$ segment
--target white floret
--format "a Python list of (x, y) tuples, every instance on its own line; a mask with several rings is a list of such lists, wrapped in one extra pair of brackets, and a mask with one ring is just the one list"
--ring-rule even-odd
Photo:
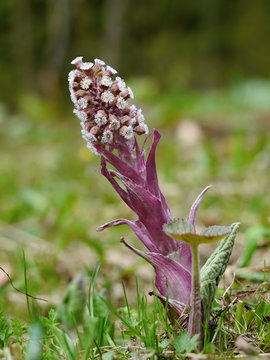
[(129, 87), (128, 86), (129, 95), (131, 99), (134, 99), (134, 95), (132, 89)]
[(75, 95), (74, 91), (72, 87), (69, 88), (70, 92), (70, 96), (73, 103), (76, 104), (77, 100), (76, 96)]
[(83, 57), (76, 57), (75, 59), (71, 61), (71, 64), (75, 65), (79, 62), (82, 61)]
[(86, 71), (91, 69), (92, 68), (94, 64), (91, 62), (87, 62), (83, 63), (81, 66), (80, 64), (80, 69), (82, 70), (86, 70)]
[(113, 68), (111, 66), (107, 65), (106, 69), (112, 73), (113, 74), (117, 74), (117, 71)]
[(106, 124), (107, 123), (107, 119), (106, 116), (103, 115), (99, 113), (97, 113), (94, 118), (97, 125), (101, 126)]
[(134, 126), (136, 123), (136, 119), (134, 118), (133, 117), (130, 121), (130, 126)]
[(121, 78), (120, 77), (116, 77), (117, 82), (119, 89), (121, 92), (125, 90), (126, 89), (126, 85), (125, 81)]
[(117, 119), (113, 119), (110, 124), (109, 127), (111, 130), (118, 130), (120, 127), (120, 123)]
[(130, 108), (129, 116), (130, 115), (132, 117), (134, 117), (136, 114), (137, 113), (137, 109), (135, 105), (131, 105)]
[(106, 103), (112, 103), (114, 100), (114, 95), (108, 90), (107, 90), (103, 92), (101, 96), (101, 100)]
[(105, 65), (105, 62), (102, 60), (96, 58), (96, 59), (93, 60), (101, 65)]
[(80, 83), (82, 89), (87, 90), (88, 90), (92, 82), (92, 80), (90, 78), (86, 77), (82, 79)]
[(69, 85), (72, 85), (74, 81), (76, 72), (76, 70), (71, 70), (68, 75), (68, 79)]
[(110, 87), (112, 84), (112, 80), (108, 75), (107, 77), (106, 75), (102, 77), (101, 81), (101, 85), (108, 87)]
[(123, 97), (121, 96), (117, 97), (116, 107), (117, 105), (118, 109), (122, 110), (126, 107), (127, 103)]
[(76, 107), (82, 109), (86, 109), (88, 105), (88, 101), (84, 98), (79, 98), (81, 99), (78, 99), (76, 103), (75, 102)]
[(87, 148), (96, 155), (100, 155), (96, 149), (91, 142), (88, 142), (87, 144)]
[(149, 129), (147, 124), (143, 123), (144, 124), (139, 125), (144, 133), (145, 134), (147, 135), (149, 133)]
[(122, 136), (126, 138), (125, 139), (129, 140), (133, 138), (133, 128), (130, 126), (129, 126), (125, 128), (122, 133)]
[(111, 143), (113, 139), (113, 135), (112, 131), (108, 130), (106, 130), (106, 132), (105, 130), (101, 139), (101, 143), (104, 144), (108, 143), (109, 144)]
[(87, 114), (83, 111), (79, 111), (81, 110), (74, 109), (73, 112), (81, 121), (86, 121), (88, 117), (87, 118)]
[(144, 123), (143, 125), (144, 127), (144, 131), (146, 135), (149, 133), (149, 129), (147, 124)]
[(95, 142), (97, 141), (97, 138), (91, 133), (85, 130), (83, 130), (81, 131), (82, 135), (82, 138), (88, 142), (88, 141)]
[(139, 123), (140, 124), (144, 123), (145, 119), (143, 114), (142, 113), (142, 109), (139, 109), (137, 113), (137, 115)]

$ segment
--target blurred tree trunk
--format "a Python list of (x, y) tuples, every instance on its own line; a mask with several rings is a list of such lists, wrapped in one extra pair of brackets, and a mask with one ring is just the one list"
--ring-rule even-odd
[(197, 70), (194, 75), (192, 85), (196, 88), (205, 88), (219, 85), (220, 79), (220, 69), (219, 52), (221, 33), (222, 14), (220, 13), (221, 7), (221, 2), (214, 0), (208, 0), (197, 5), (201, 20), (201, 27), (199, 35), (199, 45), (198, 47), (199, 51), (197, 55), (195, 67)]
[(60, 100), (62, 93), (60, 86), (60, 76), (61, 68), (66, 57), (69, 42), (71, 25), (72, 0), (49, 0), (47, 6), (46, 29), (46, 40), (44, 52), (43, 66), (39, 70), (39, 82), (44, 96), (55, 102)]
[(32, 30), (32, 15), (30, 5), (28, 0), (12, 0), (10, 5), (11, 11), (10, 10), (11, 22), (11, 44), (14, 61), (14, 70), (16, 74), (17, 82), (15, 87), (20, 91), (35, 91), (37, 88), (35, 78), (35, 67), (33, 43)]
[(125, 30), (125, 26), (127, 17), (127, 9), (129, 4), (129, 0), (106, 0), (104, 4), (104, 21), (103, 19), (104, 26), (104, 30), (103, 35), (101, 39), (101, 47), (100, 51), (102, 59), (105, 59), (106, 62), (112, 66), (118, 67), (121, 45), (122, 38)]

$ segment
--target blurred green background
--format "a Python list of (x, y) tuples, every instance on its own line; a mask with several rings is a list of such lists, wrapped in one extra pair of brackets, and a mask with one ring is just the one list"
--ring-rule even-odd
[[(127, 281), (127, 289), (134, 290), (135, 274), (143, 279), (145, 290), (151, 288), (152, 269), (118, 244), (122, 234), (139, 246), (138, 241), (126, 227), (96, 233), (95, 228), (104, 222), (120, 217), (134, 219), (134, 215), (121, 202), (110, 186), (99, 174), (99, 159), (87, 150), (81, 137), (78, 121), (72, 113), (72, 104), (68, 95), (67, 76), (72, 67), (69, 62), (77, 56), (84, 56), (85, 62), (99, 57), (116, 69), (134, 91), (136, 104), (142, 108), (150, 128), (157, 127), (163, 136), (157, 153), (157, 158), (161, 187), (176, 218), (186, 216), (190, 205), (202, 188), (212, 182), (214, 186), (203, 202), (198, 217), (198, 226), (225, 224), (240, 220), (242, 234), (251, 226), (259, 224), (269, 229), (270, 213), (270, 138), (270, 4), (269, 0), (141, 1), (116, 0), (0, 0), (0, 52), (0, 214), (1, 264), (12, 276), (17, 287), (23, 288), (21, 247), (24, 248), (28, 263), (29, 293), (45, 294), (52, 304), (57, 304), (69, 280), (86, 267), (92, 269), (96, 261), (102, 261), (101, 284), (109, 289), (114, 301), (123, 298), (119, 278)], [(12, 313), (24, 317), (25, 299), (9, 287), (6, 278), (3, 274), (0, 280), (2, 300)], [(245, 242), (243, 234), (232, 262), (236, 265)], [(261, 265), (267, 256), (268, 246), (258, 258)]]
[(216, 0), (194, 1), (163, 0), (159, 1), (103, 0), (2, 0), (0, 5), (1, 35), (0, 43), (1, 49), (1, 98), (11, 105), (18, 106), (18, 95), (28, 92), (38, 95), (55, 103), (67, 101), (66, 75), (70, 68), (69, 61), (79, 54), (88, 59), (99, 57), (117, 68), (123, 77), (143, 77), (152, 78), (158, 90), (163, 92), (169, 89), (216, 89), (247, 78), (269, 78), (270, 49), (269, 44), (270, 22), (270, 5), (268, 0), (240, 0), (236, 1)]

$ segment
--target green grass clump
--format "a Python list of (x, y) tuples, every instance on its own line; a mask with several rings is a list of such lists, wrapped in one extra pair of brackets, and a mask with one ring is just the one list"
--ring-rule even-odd
[[(78, 280), (71, 282), (61, 302), (67, 306), (63, 309), (49, 307), (46, 314), (40, 315), (40, 305), (35, 299), (28, 299), (28, 320), (15, 320), (8, 316), (2, 306), (0, 322), (0, 348), (3, 354), (8, 352), (17, 359), (39, 360), (44, 359), (130, 359), (135, 357), (147, 359), (172, 359), (185, 358), (187, 354), (197, 351), (198, 339), (196, 335), (191, 339), (185, 330), (187, 322), (187, 317), (185, 313), (179, 323), (171, 324), (168, 319), (166, 309), (167, 305), (163, 306), (156, 296), (150, 297), (154, 301), (148, 302), (148, 297), (140, 294), (138, 282), (136, 280), (136, 305), (132, 306), (129, 302), (125, 286), (123, 285), (124, 302), (121, 307), (117, 308), (107, 299), (106, 292), (97, 284), (100, 266), (96, 266), (93, 272), (86, 271), (84, 276), (88, 283), (88, 294), (84, 292), (85, 299), (81, 299), (81, 303), (85, 302), (85, 307), (79, 306), (80, 316), (74, 302), (65, 301), (68, 293), (70, 299), (78, 295), (76, 285)], [(216, 298), (209, 325), (205, 330), (205, 341), (203, 353), (221, 356), (232, 356), (244, 350), (236, 346), (241, 339), (251, 348), (254, 354), (270, 352), (270, 336), (269, 315), (270, 307), (268, 299), (269, 287), (269, 282), (265, 282), (256, 286), (245, 283), (240, 284), (236, 277), (228, 289), (220, 289)], [(68, 319), (63, 315), (64, 311), (69, 314)]]

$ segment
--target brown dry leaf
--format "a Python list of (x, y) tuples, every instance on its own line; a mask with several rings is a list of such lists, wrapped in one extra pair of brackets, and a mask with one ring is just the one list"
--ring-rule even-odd
[(245, 337), (241, 336), (239, 336), (236, 341), (235, 344), (239, 351), (242, 352), (247, 355), (256, 355), (258, 351), (257, 350), (255, 346), (250, 343), (251, 342), (246, 340), (249, 340)]
[(186, 353), (185, 356), (186, 359), (199, 360), (209, 359), (209, 355), (203, 354), (190, 353)]

